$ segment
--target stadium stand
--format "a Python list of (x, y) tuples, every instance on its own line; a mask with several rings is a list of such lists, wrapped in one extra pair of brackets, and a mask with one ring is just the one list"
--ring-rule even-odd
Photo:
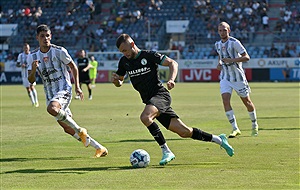
[[(19, 24), (13, 35), (7, 38), (1, 38), (1, 43), (6, 43), (10, 46), (8, 50), (0, 50), (0, 60), (4, 61), (10, 56), (16, 57), (21, 50), (23, 42), (27, 42), (34, 48), (37, 44), (35, 37), (35, 29), (37, 25), (43, 23), (51, 26), (53, 37), (53, 43), (67, 47), (75, 58), (77, 50), (82, 49), (89, 51), (115, 51), (115, 40), (119, 33), (125, 32), (133, 36), (137, 44), (144, 48), (153, 48), (145, 45), (147, 41), (158, 41), (158, 49), (180, 49), (182, 59), (216, 59), (216, 54), (212, 48), (214, 43), (219, 38), (216, 28), (218, 21), (228, 21), (231, 25), (232, 35), (242, 41), (252, 58), (262, 58), (278, 56), (283, 57), (300, 57), (300, 39), (299, 35), (300, 19), (300, 2), (291, 0), (255, 0), (241, 1), (235, 0), (153, 0), (39, 0), (1, 0), (0, 19), (1, 24)], [(189, 20), (189, 25), (185, 34), (180, 35), (166, 33), (165, 20)], [(262, 16), (268, 17), (269, 21), (267, 25), (262, 24)], [(194, 43), (194, 51), (189, 51), (189, 43)], [(176, 41), (185, 41), (181, 47)], [(270, 50), (273, 44), (277, 50)]]

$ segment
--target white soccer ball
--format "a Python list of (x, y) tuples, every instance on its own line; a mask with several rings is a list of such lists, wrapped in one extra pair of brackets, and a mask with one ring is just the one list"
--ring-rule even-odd
[(150, 161), (150, 155), (145, 150), (141, 149), (136, 149), (138, 150), (133, 151), (130, 157), (130, 161), (131, 165), (135, 168), (140, 168), (147, 167), (149, 165)]

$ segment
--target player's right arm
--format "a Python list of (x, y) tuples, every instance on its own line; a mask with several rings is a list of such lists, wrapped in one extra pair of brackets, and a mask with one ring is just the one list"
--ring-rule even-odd
[(39, 62), (38, 60), (34, 60), (32, 63), (31, 69), (29, 70), (28, 71), (28, 80), (30, 83), (34, 83), (36, 80), (36, 75), (35, 77), (37, 67), (39, 66)]
[(112, 79), (111, 80), (113, 84), (117, 87), (121, 87), (123, 83), (124, 79), (124, 76), (119, 76), (118, 74), (114, 73), (112, 73)]
[(222, 62), (220, 58), (220, 56), (218, 56), (218, 63), (217, 68), (219, 71), (222, 70)]
[(19, 54), (17, 60), (17, 64), (16, 65), (17, 67), (21, 67), (21, 54)]

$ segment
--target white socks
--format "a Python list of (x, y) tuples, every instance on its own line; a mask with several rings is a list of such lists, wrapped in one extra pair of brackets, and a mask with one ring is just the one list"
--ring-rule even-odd
[(221, 145), (222, 144), (222, 140), (219, 136), (215, 135), (212, 135), (212, 142), (216, 142), (214, 143)]
[(235, 130), (239, 129), (237, 125), (236, 119), (234, 114), (233, 110), (231, 110), (226, 112), (225, 112), (228, 119), (232, 126), (233, 130)]
[(82, 130), (81, 129), (73, 119), (67, 114), (66, 113), (66, 112), (61, 109), (60, 109), (57, 115), (58, 116), (55, 116), (56, 119), (66, 124), (75, 130), (76, 133), (78, 133)]
[[(103, 147), (103, 146), (91, 137), (90, 138), (90, 145), (96, 149), (102, 149)], [(72, 136), (79, 141), (81, 141), (81, 140), (78, 134), (76, 133)]]
[(31, 90), (28, 94), (29, 97), (33, 105), (34, 104), (35, 104), (34, 96), (32, 91)]
[(257, 119), (256, 112), (255, 110), (251, 112), (247, 112), (249, 113), (249, 116), (252, 122), (252, 127), (254, 127), (258, 125), (257, 123)]
[(162, 150), (163, 153), (167, 152), (168, 153), (172, 152), (171, 151), (167, 145), (166, 143), (160, 146)]
[(34, 103), (38, 103), (38, 97), (36, 89), (34, 89), (33, 92), (34, 99)]

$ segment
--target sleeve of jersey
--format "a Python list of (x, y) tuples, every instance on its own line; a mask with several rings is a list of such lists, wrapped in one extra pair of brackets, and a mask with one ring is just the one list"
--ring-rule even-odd
[(153, 60), (160, 65), (162, 65), (165, 59), (166, 59), (166, 55), (158, 53), (159, 52), (151, 52), (154, 56), (153, 55)]
[(61, 51), (60, 56), (60, 60), (63, 61), (64, 64), (68, 64), (73, 61), (72, 57), (69, 55), (68, 51), (64, 48), (62, 48)]
[(27, 57), (27, 60), (26, 60), (28, 64), (28, 66), (27, 70), (32, 70), (32, 65), (33, 59), (31, 54), (30, 53)]
[(21, 54), (19, 54), (17, 59), (17, 63), (21, 63)]
[(123, 65), (125, 64), (125, 60), (122, 58), (121, 58), (118, 64), (118, 68), (116, 72), (116, 74), (118, 74), (120, 76), (125, 76), (126, 72), (126, 71)]
[(240, 41), (236, 41), (234, 44), (235, 47), (234, 47), (236, 51), (240, 54), (247, 53), (246, 49), (244, 47), (241, 43)]

